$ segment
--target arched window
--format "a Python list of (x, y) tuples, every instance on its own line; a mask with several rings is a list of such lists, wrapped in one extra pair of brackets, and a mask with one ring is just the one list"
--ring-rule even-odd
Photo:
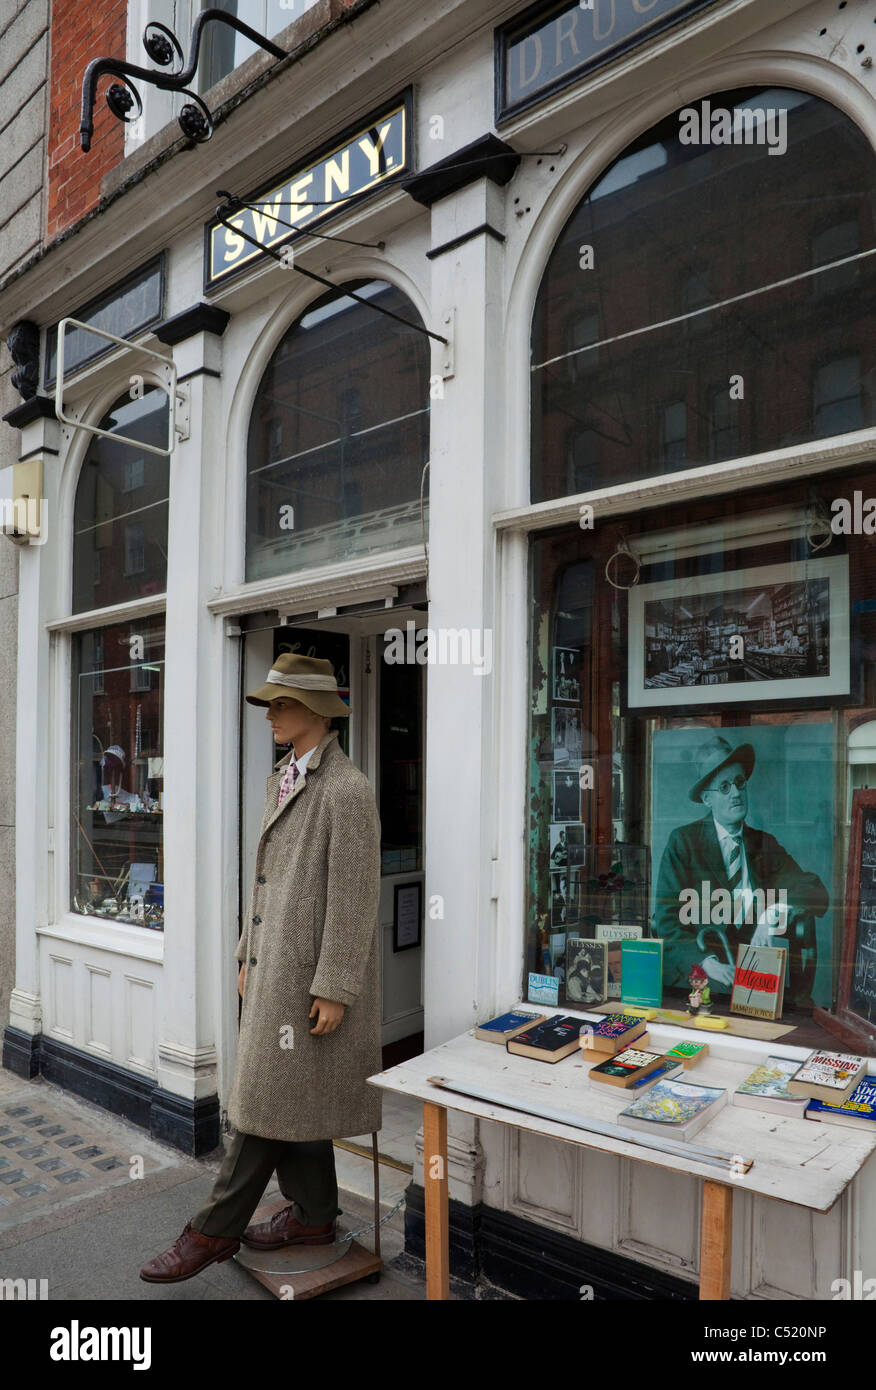
[[(726, 91), (672, 114), (627, 148), (580, 202), (553, 248), (537, 298), (532, 330), (531, 501), (538, 502), (569, 493), (569, 437), (599, 439), (598, 449), (573, 473), (586, 491), (842, 434), (876, 423), (872, 305), (876, 300), (876, 162), (866, 137), (844, 114), (818, 98), (783, 88)], [(581, 371), (581, 358), (596, 359), (591, 370)], [(588, 324), (587, 332), (570, 332), (569, 324)]]
[[(166, 458), (109, 438), (93, 436), (81, 471), (74, 505), (73, 612), (107, 609), (106, 620), (72, 636), (71, 904), (73, 911), (155, 929), (163, 928), (163, 711), (165, 624), (163, 613), (119, 620), (117, 605), (163, 592), (166, 588), (169, 466)], [(162, 444), (168, 437), (168, 396), (158, 388), (148, 388), (141, 397), (121, 396), (100, 422), (100, 428), (151, 444)]]
[[(425, 335), (350, 298), (344, 289), (336, 289), (319, 299), (285, 334), (262, 377), (251, 416), (248, 445), (246, 579), (253, 580), (414, 544), (421, 539), (420, 492), (422, 471), (429, 454), (429, 346)], [(351, 284), (359, 294), (416, 325), (422, 321), (402, 292), (382, 281)]]

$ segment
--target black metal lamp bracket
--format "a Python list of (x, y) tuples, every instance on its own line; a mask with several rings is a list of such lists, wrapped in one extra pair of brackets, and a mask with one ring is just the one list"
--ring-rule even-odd
[(184, 66), (184, 55), (174, 32), (162, 24), (154, 21), (147, 24), (143, 34), (143, 44), (150, 59), (164, 69), (176, 62), (176, 71), (164, 72), (144, 68), (115, 58), (97, 58), (88, 64), (83, 79), (80, 132), (81, 150), (90, 151), (93, 129), (93, 114), (98, 79), (106, 73), (122, 80), (109, 87), (106, 97), (108, 107), (117, 118), (127, 123), (136, 122), (142, 111), (142, 100), (131, 78), (136, 78), (162, 90), (177, 91), (191, 97), (194, 104), (184, 104), (179, 114), (179, 125), (187, 137), (199, 143), (211, 138), (213, 131), (212, 114), (200, 96), (187, 89), (197, 70), (202, 31), (210, 21), (226, 24), (277, 58), (285, 58), (287, 53), (237, 17), (215, 8), (208, 8), (197, 16), (192, 31), (188, 63)]

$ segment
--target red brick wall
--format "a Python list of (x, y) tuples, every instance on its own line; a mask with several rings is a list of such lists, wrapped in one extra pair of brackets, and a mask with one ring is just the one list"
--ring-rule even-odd
[(105, 91), (115, 79), (104, 75), (98, 83), (91, 152), (85, 154), (79, 147), (79, 133), (82, 81), (86, 65), (95, 57), (125, 58), (126, 0), (53, 0), (51, 28), (50, 87), (51, 96), (48, 147), (47, 241), (51, 240), (98, 203), (101, 178), (124, 157), (124, 127), (106, 108)]

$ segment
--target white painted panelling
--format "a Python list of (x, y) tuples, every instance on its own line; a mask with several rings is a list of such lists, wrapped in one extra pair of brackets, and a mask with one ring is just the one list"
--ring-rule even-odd
[(47, 1032), (72, 1043), (74, 1035), (73, 996), (73, 967), (72, 960), (51, 954), (49, 958), (49, 970), (50, 974), (49, 989), (50, 1008), (44, 1024)]
[(648, 1169), (643, 1165), (626, 1160), (621, 1163), (617, 1248), (623, 1253), (645, 1261), (676, 1275), (692, 1274), (697, 1270), (701, 1182), (677, 1173)]
[(831, 1299), (830, 1283), (845, 1273), (844, 1247), (846, 1202), (841, 1199), (829, 1213), (808, 1212), (756, 1197), (753, 1202), (752, 1258), (752, 1295), (774, 1299)]
[(125, 974), (124, 982), (125, 1065), (154, 1074), (155, 1068), (154, 1051), (155, 1047), (154, 990), (151, 981)]
[(541, 1136), (515, 1129), (509, 1135), (507, 1180), (508, 1198), (507, 1209), (523, 1217), (571, 1234), (576, 1234), (580, 1171), (574, 1148), (567, 1144), (558, 1144)]
[(86, 965), (88, 1010), (84, 1043), (88, 1048), (102, 1052), (108, 1057), (112, 1057), (112, 977), (109, 970)]

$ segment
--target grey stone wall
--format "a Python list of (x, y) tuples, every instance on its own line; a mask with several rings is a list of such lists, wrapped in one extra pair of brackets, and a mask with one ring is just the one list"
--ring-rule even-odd
[[(48, 98), (49, 0), (2, 0), (0, 7), (0, 277), (10, 272), (39, 246), (43, 235)], [(15, 973), (15, 831), (14, 824), (16, 775), (15, 744), (19, 549), (13, 543), (0, 535), (0, 1032), (8, 1019), (8, 1004)], [(0, 347), (0, 416), (22, 402), (10, 379), (15, 366), (4, 343)], [(20, 432), (0, 422), (0, 471), (9, 468), (18, 459)]]

